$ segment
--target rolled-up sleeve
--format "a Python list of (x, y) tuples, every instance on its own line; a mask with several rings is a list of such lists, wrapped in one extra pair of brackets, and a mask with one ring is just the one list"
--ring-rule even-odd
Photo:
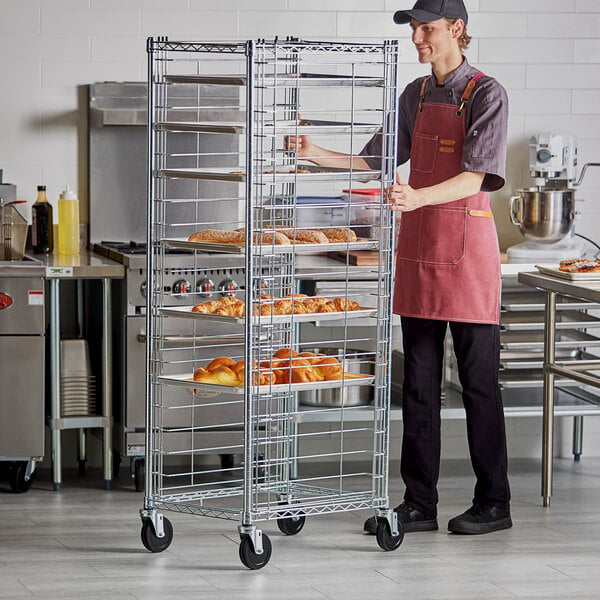
[(470, 110), (470, 116), (463, 149), (462, 164), (464, 171), (473, 171), (485, 173), (481, 189), (488, 192), (495, 191), (503, 187), (505, 179), (508, 113), (508, 98), (505, 89), (496, 80), (490, 79), (486, 84), (482, 85), (472, 99)]

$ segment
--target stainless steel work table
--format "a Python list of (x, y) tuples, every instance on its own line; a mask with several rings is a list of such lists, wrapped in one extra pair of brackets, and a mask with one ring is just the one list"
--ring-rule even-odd
[[(542, 490), (543, 506), (549, 507), (552, 490), (555, 375), (595, 388), (600, 388), (600, 377), (590, 371), (600, 370), (600, 358), (596, 360), (575, 360), (559, 363), (555, 361), (555, 332), (560, 323), (556, 317), (557, 304), (556, 299), (558, 295), (574, 298), (591, 303), (600, 303), (600, 280), (581, 280), (573, 281), (535, 272), (523, 272), (518, 275), (519, 282), (545, 291), (544, 369), (543, 390), (543, 425), (542, 448)], [(596, 406), (600, 406), (600, 397), (589, 394), (590, 403), (596, 401)], [(582, 328), (587, 325), (582, 322)]]
[[(51, 431), (51, 454), (53, 487), (55, 491), (61, 490), (62, 476), (61, 433), (63, 429), (74, 429), (101, 428), (103, 432), (103, 476), (105, 489), (110, 489), (112, 478), (112, 342), (111, 319), (111, 279), (124, 278), (124, 266), (89, 250), (82, 250), (79, 255), (65, 256), (54, 254), (33, 256), (45, 266), (45, 274), (49, 287), (49, 333), (50, 413), (48, 424)], [(102, 283), (102, 414), (98, 416), (61, 417), (61, 395), (60, 376), (61, 372), (60, 285), (63, 280), (99, 279)]]

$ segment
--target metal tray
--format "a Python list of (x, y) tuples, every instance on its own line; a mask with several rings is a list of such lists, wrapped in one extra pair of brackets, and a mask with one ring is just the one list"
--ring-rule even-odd
[[(543, 292), (535, 291), (524, 292), (505, 294), (501, 301), (501, 311), (505, 312), (520, 311), (537, 311), (544, 310), (544, 297)], [(562, 310), (569, 309), (571, 310), (590, 309), (590, 302), (578, 301), (572, 298), (561, 296), (556, 297), (556, 310)]]
[[(543, 351), (544, 339), (544, 329), (536, 331), (504, 331), (501, 340), (501, 350), (515, 351), (516, 350)], [(600, 346), (600, 338), (580, 330), (572, 330), (566, 329), (556, 331), (555, 348), (581, 348), (596, 347)]]
[(559, 270), (557, 267), (545, 265), (536, 265), (536, 267), (540, 273), (571, 281), (600, 281), (600, 272), (584, 273), (572, 273)]
[[(341, 380), (326, 381), (307, 383), (275, 384), (273, 385), (253, 386), (254, 391), (260, 393), (270, 393), (295, 392), (322, 389), (329, 389), (341, 387), (361, 386), (371, 384), (374, 380), (376, 376), (363, 374), (345, 373), (346, 377)], [(218, 392), (236, 394), (243, 394), (246, 389), (242, 386), (232, 386), (194, 382), (190, 373), (182, 375), (161, 376), (157, 379), (164, 383), (181, 386), (188, 388), (204, 390), (210, 392)]]
[[(326, 321), (345, 320), (346, 318), (351, 319), (369, 317), (376, 315), (378, 309), (363, 307), (359, 310), (351, 311), (343, 311), (328, 313), (291, 314), (283, 315), (267, 315), (254, 317), (261, 324), (271, 324), (295, 322)], [(192, 312), (192, 306), (185, 307), (170, 307), (161, 309), (162, 314), (167, 316), (191, 318), (212, 321), (219, 321), (232, 324), (241, 324), (245, 322), (245, 317), (239, 317)]]
[[(259, 83), (263, 86), (268, 85), (290, 85), (295, 86), (299, 85), (309, 87), (317, 86), (380, 87), (385, 83), (381, 77), (354, 76), (346, 75), (303, 73), (297, 74), (281, 73), (276, 76), (269, 74), (261, 78)], [(224, 74), (211, 74), (209, 75), (164, 75), (164, 81), (171, 83), (202, 84), (244, 86), (248, 83), (246, 75)]]
[[(500, 324), (501, 331), (534, 330), (543, 330), (545, 327), (545, 316), (544, 312), (538, 311), (530, 311), (528, 312), (509, 312), (504, 315)], [(600, 318), (594, 316), (590, 314), (579, 311), (564, 310), (556, 312), (556, 329), (580, 329), (590, 327), (600, 327)]]
[[(269, 132), (271, 129), (275, 133), (292, 135), (298, 133), (322, 134), (331, 133), (375, 133), (381, 129), (380, 124), (352, 123), (302, 119), (301, 125), (296, 121), (278, 121), (274, 123), (266, 123), (262, 133)], [(227, 122), (223, 121), (189, 122), (170, 121), (156, 123), (156, 129), (170, 131), (235, 134), (243, 134), (246, 130), (246, 122)]]
[[(281, 254), (288, 253), (303, 254), (357, 250), (368, 250), (377, 248), (379, 242), (376, 240), (360, 240), (356, 242), (345, 242), (322, 244), (295, 244), (279, 245), (265, 244), (261, 246), (255, 246), (257, 250), (271, 254)], [(224, 253), (237, 254), (241, 254), (245, 253), (245, 246), (241, 246), (232, 244), (203, 242), (191, 242), (184, 238), (169, 238), (161, 240), (161, 243), (170, 248), (187, 249)]]
[[(302, 173), (296, 172), (296, 167), (284, 166), (275, 166), (275, 171), (268, 170), (261, 173), (263, 180), (269, 180), (279, 183), (287, 183), (296, 181), (300, 179), (308, 181), (354, 180), (362, 182), (380, 178), (381, 172), (377, 170), (367, 170), (355, 169), (351, 171), (346, 168), (317, 166), (301, 164), (297, 167), (309, 172)], [(245, 167), (234, 167), (180, 168), (166, 168), (160, 170), (161, 175), (165, 177), (242, 182), (246, 181)]]

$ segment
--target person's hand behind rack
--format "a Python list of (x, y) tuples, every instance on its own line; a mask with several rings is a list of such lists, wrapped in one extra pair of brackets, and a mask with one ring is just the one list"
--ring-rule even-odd
[(303, 159), (323, 167), (333, 167), (346, 169), (371, 170), (371, 168), (365, 160), (361, 157), (332, 151), (315, 144), (310, 136), (302, 134), (303, 135), (292, 135), (286, 136), (284, 141), (285, 149), (296, 154), (298, 159)]
[(298, 158), (303, 158), (311, 161), (312, 162), (317, 162), (311, 159), (319, 156), (321, 148), (320, 148), (313, 142), (311, 137), (307, 135), (290, 135), (285, 137), (285, 149), (296, 154)]

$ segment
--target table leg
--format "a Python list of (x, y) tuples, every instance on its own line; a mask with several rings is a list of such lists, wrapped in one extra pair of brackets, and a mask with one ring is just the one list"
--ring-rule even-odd
[(52, 424), (51, 431), (51, 457), (53, 489), (58, 492), (61, 488), (62, 482), (61, 437), (61, 430), (54, 426), (55, 421), (60, 418), (60, 407), (61, 403), (60, 380), (61, 363), (60, 350), (60, 281), (56, 279), (49, 279), (49, 348), (50, 370), (50, 419)]
[(583, 435), (583, 416), (580, 415), (573, 418), (573, 449), (574, 461), (579, 461), (582, 453)]
[(105, 277), (102, 281), (103, 306), (102, 362), (103, 395), (102, 404), (102, 414), (106, 418), (107, 422), (103, 430), (103, 464), (104, 486), (107, 490), (111, 489), (112, 481), (112, 368), (112, 320), (111, 297), (111, 280)]
[(544, 507), (549, 507), (552, 493), (553, 461), (554, 401), (554, 376), (549, 367), (555, 362), (555, 337), (556, 315), (556, 292), (546, 291), (545, 314), (544, 349), (543, 407), (542, 463), (542, 488), (541, 492)]

